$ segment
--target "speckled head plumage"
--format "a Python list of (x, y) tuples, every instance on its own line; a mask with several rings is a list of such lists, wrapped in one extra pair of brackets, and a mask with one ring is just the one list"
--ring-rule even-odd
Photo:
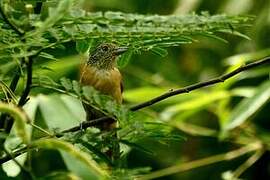
[(119, 47), (116, 45), (112, 43), (102, 43), (93, 51), (90, 53), (89, 58), (87, 62), (87, 64), (95, 67), (99, 69), (111, 69), (115, 67), (116, 65), (116, 57), (121, 54), (128, 50), (127, 49), (126, 47)]

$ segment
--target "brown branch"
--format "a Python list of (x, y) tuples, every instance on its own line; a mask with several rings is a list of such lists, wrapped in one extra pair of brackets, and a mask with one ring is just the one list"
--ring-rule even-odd
[(28, 60), (28, 62), (26, 62), (27, 70), (27, 75), (26, 86), (18, 103), (18, 106), (23, 106), (27, 101), (28, 96), (30, 92), (32, 83), (32, 70), (33, 62), (33, 58), (31, 55)]
[[(241, 72), (251, 69), (264, 64), (270, 63), (270, 57), (267, 57), (262, 59), (242, 66), (238, 68), (233, 71), (213, 79), (203, 82), (198, 83), (182, 88), (171, 91), (163, 94), (152, 99), (142, 103), (134, 106), (129, 109), (132, 111), (136, 111), (146, 107), (150, 106), (168, 98), (177, 95), (185, 93), (188, 93), (194, 90), (209, 86), (226, 81), (228, 79), (240, 73)], [(103, 122), (108, 120), (112, 118), (110, 117), (104, 117), (89, 121), (84, 121), (80, 126), (76, 126), (72, 128), (65, 130), (60, 133), (74, 132), (79, 130), (98, 125)]]

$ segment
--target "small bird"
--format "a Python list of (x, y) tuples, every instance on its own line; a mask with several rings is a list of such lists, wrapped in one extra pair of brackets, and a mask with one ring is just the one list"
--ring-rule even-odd
[[(126, 47), (118, 47), (117, 45), (110, 43), (102, 43), (92, 52), (91, 52), (87, 61), (82, 65), (80, 73), (80, 83), (83, 85), (88, 85), (93, 87), (102, 93), (110, 96), (114, 98), (118, 104), (122, 104), (122, 93), (123, 89), (122, 82), (122, 77), (120, 72), (117, 67), (116, 57), (120, 55), (129, 49)], [(102, 113), (97, 111), (87, 104), (83, 103), (84, 108), (87, 115), (86, 119), (90, 121), (104, 116)], [(109, 130), (115, 128), (116, 124), (114, 121), (114, 123), (104, 124), (99, 128), (102, 130)]]

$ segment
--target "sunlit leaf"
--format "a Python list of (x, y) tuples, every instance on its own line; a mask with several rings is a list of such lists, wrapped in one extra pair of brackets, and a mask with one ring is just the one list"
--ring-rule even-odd
[(258, 87), (258, 88), (253, 96), (249, 98), (246, 98), (240, 102), (237, 106), (232, 112), (232, 113), (228, 119), (227, 123), (224, 125), (223, 129), (226, 131), (235, 128), (243, 123), (247, 120), (254, 114), (269, 100), (270, 96), (270, 81), (268, 80)]
[(61, 78), (60, 81), (63, 87), (68, 91), (72, 90), (72, 83), (69, 79), (65, 78)]
[[(12, 160), (7, 162), (3, 164), (2, 163), (2, 167), (6, 174), (10, 177), (17, 177), (21, 171), (21, 168)], [(26, 153), (25, 153), (21, 155), (16, 158), (17, 159), (15, 160), (21, 164), (25, 163), (25, 162), (27, 158), (27, 157)]]
[[(69, 98), (68, 100), (64, 98), (65, 100), (61, 99), (61, 95), (60, 97), (56, 95), (47, 96), (43, 95), (39, 95), (38, 97), (39, 109), (43, 118), (50, 129), (54, 129), (63, 130), (67, 129), (73, 126), (79, 125), (81, 121), (84, 117), (82, 113), (82, 115), (72, 113), (71, 108), (69, 104), (67, 106), (66, 102), (71, 103), (71, 101)], [(83, 109), (79, 101), (75, 99), (74, 98), (72, 104), (76, 105), (77, 106), (73, 108), (79, 108)], [(78, 111), (83, 113), (83, 110)]]
[(152, 52), (162, 57), (164, 57), (168, 55), (168, 51), (165, 49), (158, 47), (154, 47), (150, 49)]
[[(169, 90), (165, 88), (155, 87), (149, 87), (143, 86), (145, 87), (137, 88), (136, 88), (129, 90), (124, 91), (124, 99), (128, 101), (135, 102), (143, 102), (145, 100), (150, 99), (155, 97)], [(147, 96), (147, 99), (146, 98)]]
[(167, 120), (168, 120), (173, 116), (184, 111), (192, 110), (192, 111), (199, 108), (204, 109), (202, 108), (207, 108), (208, 105), (216, 101), (226, 98), (230, 97), (230, 93), (225, 91), (218, 91), (214, 92), (204, 94), (199, 97), (183, 102), (182, 102), (179, 104), (174, 105), (170, 106), (164, 110), (161, 114), (162, 119)]
[(73, 80), (72, 83), (73, 90), (74, 90), (76, 94), (80, 96), (82, 91), (81, 87), (78, 81)]
[(132, 56), (133, 52), (131, 51), (127, 51), (129, 52), (126, 52), (120, 56), (120, 57), (117, 61), (117, 66), (120, 68), (124, 68), (129, 62)]
[(242, 37), (243, 38), (247, 40), (251, 40), (250, 37), (244, 34), (237, 31), (223, 30), (219, 30), (219, 32), (228, 33), (230, 33), (236, 36)]
[[(80, 150), (71, 144), (57, 139), (39, 139), (41, 140), (34, 141), (32, 144), (33, 147), (49, 149), (55, 149), (63, 152), (66, 153), (74, 158), (75, 162), (74, 160), (73, 163), (69, 162), (67, 162), (67, 165), (70, 166), (77, 161), (82, 162), (95, 176), (96, 174), (96, 178), (103, 178), (108, 177), (108, 174), (103, 170), (101, 168), (92, 158), (90, 155)], [(79, 166), (77, 166), (81, 168), (83, 167)]]
[(49, 11), (49, 16), (44, 22), (40, 22), (36, 24), (37, 27), (35, 32), (32, 34), (30, 35), (38, 35), (49, 29), (51, 27), (65, 15), (72, 6), (73, 0), (62, 0), (61, 2), (60, 0), (56, 8), (50, 8)]
[(90, 47), (90, 45), (88, 41), (84, 39), (82, 40), (80, 40), (76, 41), (76, 48), (77, 52), (82, 53), (84, 53), (88, 51)]
[(59, 60), (52, 55), (53, 54), (44, 53), (46, 52), (42, 52), (38, 55), (41, 57), (48, 59), (55, 60)]

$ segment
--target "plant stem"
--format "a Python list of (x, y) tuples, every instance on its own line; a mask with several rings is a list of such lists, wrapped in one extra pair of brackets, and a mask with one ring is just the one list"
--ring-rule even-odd
[(264, 151), (260, 149), (248, 159), (240, 166), (233, 172), (233, 178), (237, 179), (237, 178), (241, 176), (241, 174), (245, 171), (251, 166), (262, 156), (265, 151)]
[(262, 147), (261, 143), (257, 142), (253, 143), (232, 151), (217, 155), (197, 160), (191, 161), (192, 162), (183, 163), (160, 170), (150, 173), (146, 175), (142, 175), (137, 177), (136, 180), (146, 180), (158, 178), (166, 176), (185, 171), (193, 169), (204, 166), (223, 161), (228, 161), (248, 153), (254, 151), (261, 149)]
[(28, 62), (26, 62), (27, 70), (27, 77), (26, 86), (18, 103), (19, 106), (23, 106), (27, 101), (27, 98), (30, 92), (32, 83), (32, 70), (33, 62), (33, 58), (31, 55), (28, 60)]

